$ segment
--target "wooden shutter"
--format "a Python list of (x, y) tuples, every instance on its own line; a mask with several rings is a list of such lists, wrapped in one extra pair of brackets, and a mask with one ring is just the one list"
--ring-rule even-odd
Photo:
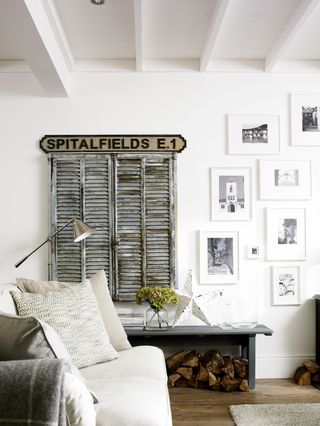
[(50, 279), (69, 282), (78, 282), (90, 277), (99, 270), (104, 269), (109, 278), (111, 269), (110, 255), (111, 228), (110, 201), (110, 157), (105, 155), (60, 155), (50, 158), (51, 168), (51, 190), (52, 194), (51, 205), (51, 232), (53, 233), (74, 217), (78, 218), (94, 228), (95, 232), (87, 239), (79, 243), (73, 243), (73, 229), (71, 224), (58, 234), (56, 238), (52, 240), (52, 271), (50, 275)]
[[(51, 217), (51, 233), (53, 233), (74, 217), (82, 218), (82, 211), (81, 168), (81, 162), (79, 159), (63, 158), (52, 158), (51, 163), (51, 174), (52, 178), (51, 183), (52, 204)], [(62, 230), (52, 241), (52, 269), (50, 279), (69, 282), (80, 282), (82, 279), (82, 264), (81, 245), (73, 242), (73, 229), (71, 225)]]
[(88, 238), (80, 243), (74, 243), (71, 224), (53, 239), (51, 256), (52, 268), (50, 279), (73, 282), (79, 282), (91, 276), (101, 268), (106, 271), (113, 297), (116, 301), (134, 301), (136, 293), (141, 286), (174, 286), (175, 276), (175, 188), (174, 179), (175, 155), (169, 154), (80, 154), (72, 155), (50, 154), (50, 164), (52, 201), (51, 206), (51, 232), (54, 232), (75, 216), (95, 229), (94, 233)]
[(141, 286), (173, 286), (175, 275), (174, 234), (174, 208), (173, 156), (153, 154), (135, 156), (127, 154), (118, 154), (115, 160), (115, 204), (116, 208), (115, 215), (116, 246), (115, 263), (115, 299), (121, 301), (133, 301), (136, 293)]

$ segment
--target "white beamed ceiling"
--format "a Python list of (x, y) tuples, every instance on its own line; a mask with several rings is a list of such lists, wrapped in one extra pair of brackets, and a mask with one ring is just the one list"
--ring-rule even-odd
[(320, 0), (107, 0), (103, 6), (93, 6), (89, 0), (0, 0), (0, 72), (12, 72), (26, 70), (33, 72), (46, 92), (53, 96), (68, 96), (73, 74), (77, 72), (213, 72), (227, 71), (256, 72), (320, 72)]

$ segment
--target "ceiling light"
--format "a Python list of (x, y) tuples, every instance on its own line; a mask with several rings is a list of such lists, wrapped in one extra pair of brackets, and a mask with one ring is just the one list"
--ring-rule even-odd
[(105, 2), (105, 0), (91, 0), (91, 3), (95, 5), (103, 5)]

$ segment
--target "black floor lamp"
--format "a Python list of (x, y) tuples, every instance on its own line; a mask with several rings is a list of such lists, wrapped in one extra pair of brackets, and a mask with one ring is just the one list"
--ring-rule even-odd
[(87, 225), (83, 222), (76, 218), (73, 218), (63, 226), (60, 228), (53, 234), (47, 237), (47, 239), (38, 246), (32, 251), (14, 265), (17, 268), (27, 259), (40, 248), (45, 244), (52, 240), (59, 233), (65, 228), (72, 223), (73, 223), (74, 235), (74, 242), (78, 242), (86, 238), (90, 235), (91, 235), (94, 230)]

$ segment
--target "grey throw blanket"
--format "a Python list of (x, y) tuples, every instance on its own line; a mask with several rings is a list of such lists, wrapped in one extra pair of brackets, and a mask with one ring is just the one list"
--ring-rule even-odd
[(24, 426), (30, 425), (57, 426), (66, 426), (66, 411), (64, 393), (64, 371), (69, 368), (65, 361), (56, 359), (38, 359), (34, 360), (10, 361), (0, 362), (0, 426), (11, 426), (15, 425)]

